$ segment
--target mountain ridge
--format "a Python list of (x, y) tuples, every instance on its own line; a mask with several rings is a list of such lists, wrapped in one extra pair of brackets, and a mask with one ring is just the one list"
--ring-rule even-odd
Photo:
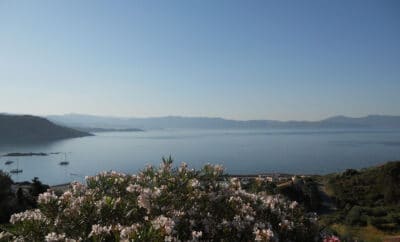
[(68, 127), (64, 127), (56, 124), (42, 117), (30, 115), (1, 114), (0, 114), (0, 142), (3, 143), (25, 142), (48, 141), (70, 138), (75, 138), (80, 137), (89, 136), (92, 134), (85, 132), (79, 131)]
[(177, 128), (203, 128), (207, 129), (230, 128), (246, 129), (251, 128), (368, 128), (393, 128), (395, 129), (400, 128), (400, 116), (388, 115), (370, 115), (362, 117), (349, 117), (340, 115), (331, 117), (317, 121), (302, 121), (292, 120), (288, 121), (268, 120), (235, 120), (216, 117), (194, 117), (172, 116), (142, 118), (126, 117), (112, 117), (91, 115), (79, 114), (67, 114), (63, 115), (50, 115), (45, 117), (56, 123), (71, 127), (104, 128), (127, 128), (150, 129)]

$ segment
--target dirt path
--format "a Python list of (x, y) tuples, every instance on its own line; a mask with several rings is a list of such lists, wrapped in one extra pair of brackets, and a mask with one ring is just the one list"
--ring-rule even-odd
[(337, 210), (336, 204), (335, 203), (333, 199), (328, 195), (326, 182), (324, 181), (322, 181), (318, 183), (318, 188), (322, 202), (322, 206), (320, 213), (323, 214), (331, 213)]
[(400, 242), (400, 236), (389, 236), (391, 237), (386, 237), (384, 240), (384, 242)]

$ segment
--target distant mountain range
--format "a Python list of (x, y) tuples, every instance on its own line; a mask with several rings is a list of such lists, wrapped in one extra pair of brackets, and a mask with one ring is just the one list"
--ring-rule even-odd
[(157, 129), (180, 128), (203, 129), (247, 129), (270, 128), (279, 129), (302, 128), (348, 128), (371, 129), (396, 129), (400, 128), (400, 116), (375, 115), (371, 115), (364, 117), (356, 118), (341, 116), (337, 116), (318, 121), (287, 121), (265, 120), (252, 120), (242, 121), (219, 118), (197, 117), (183, 117), (173, 116), (149, 118), (123, 118), (99, 116), (76, 114), (68, 114), (64, 115), (57, 115), (47, 116), (48, 119), (58, 124), (71, 127), (110, 129)]
[(74, 129), (85, 132), (121, 132), (143, 132), (144, 130), (136, 128), (100, 128), (82, 127), (78, 127), (74, 128)]
[(0, 114), (0, 143), (28, 142), (47, 141), (54, 140), (87, 136), (92, 135), (89, 133), (80, 131), (65, 127), (55, 124), (44, 118), (35, 116), (27, 115), (18, 115)]

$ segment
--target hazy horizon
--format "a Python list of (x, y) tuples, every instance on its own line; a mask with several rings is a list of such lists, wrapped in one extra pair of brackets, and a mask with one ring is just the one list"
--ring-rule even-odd
[(319, 120), (338, 115), (357, 117), (373, 114), (398, 115), (400, 80), (400, 18), (398, 1), (356, 1), (281, 1), (277, 2), (213, 1), (190, 2), (172, 1), (119, 1), (115, 2), (89, 1), (0, 1), (0, 112), (40, 115), (67, 113), (80, 113), (107, 116), (138, 117), (181, 116), (202, 117), (219, 117), (238, 120), (268, 119), (273, 120)]
[(30, 115), (42, 117), (59, 116), (67, 116), (71, 115), (84, 116), (98, 117), (103, 118), (129, 119), (131, 118), (136, 119), (141, 119), (164, 118), (168, 117), (189, 118), (218, 118), (227, 120), (242, 121), (254, 121), (258, 120), (263, 121), (261, 120), (280, 121), (284, 122), (291, 121), (302, 121), (309, 122), (320, 121), (336, 117), (359, 118), (363, 118), (371, 116), (381, 116), (396, 117), (400, 117), (400, 114), (370, 114), (359, 116), (351, 116), (339, 114), (332, 115), (318, 119), (310, 120), (312, 119), (287, 119), (289, 120), (277, 119), (268, 118), (260, 119), (238, 119), (226, 117), (218, 116), (194, 116), (174, 115), (152, 116), (126, 116), (104, 115), (99, 114), (77, 113), (66, 113), (44, 114), (20, 113), (0, 112), (0, 114), (15, 115)]

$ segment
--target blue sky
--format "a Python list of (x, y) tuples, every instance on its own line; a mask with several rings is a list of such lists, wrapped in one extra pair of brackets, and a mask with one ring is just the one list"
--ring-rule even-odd
[(171, 115), (194, 116), (215, 116), (238, 119), (315, 120), (338, 114), (361, 116), (369, 114), (387, 114), (400, 115), (400, 2), (395, 0), (375, 1), (331, 1), (325, 0), (283, 1), (154, 1), (150, 0), (138, 1), (0, 1), (0, 112), (46, 114), (79, 113), (119, 116), (158, 116)]

